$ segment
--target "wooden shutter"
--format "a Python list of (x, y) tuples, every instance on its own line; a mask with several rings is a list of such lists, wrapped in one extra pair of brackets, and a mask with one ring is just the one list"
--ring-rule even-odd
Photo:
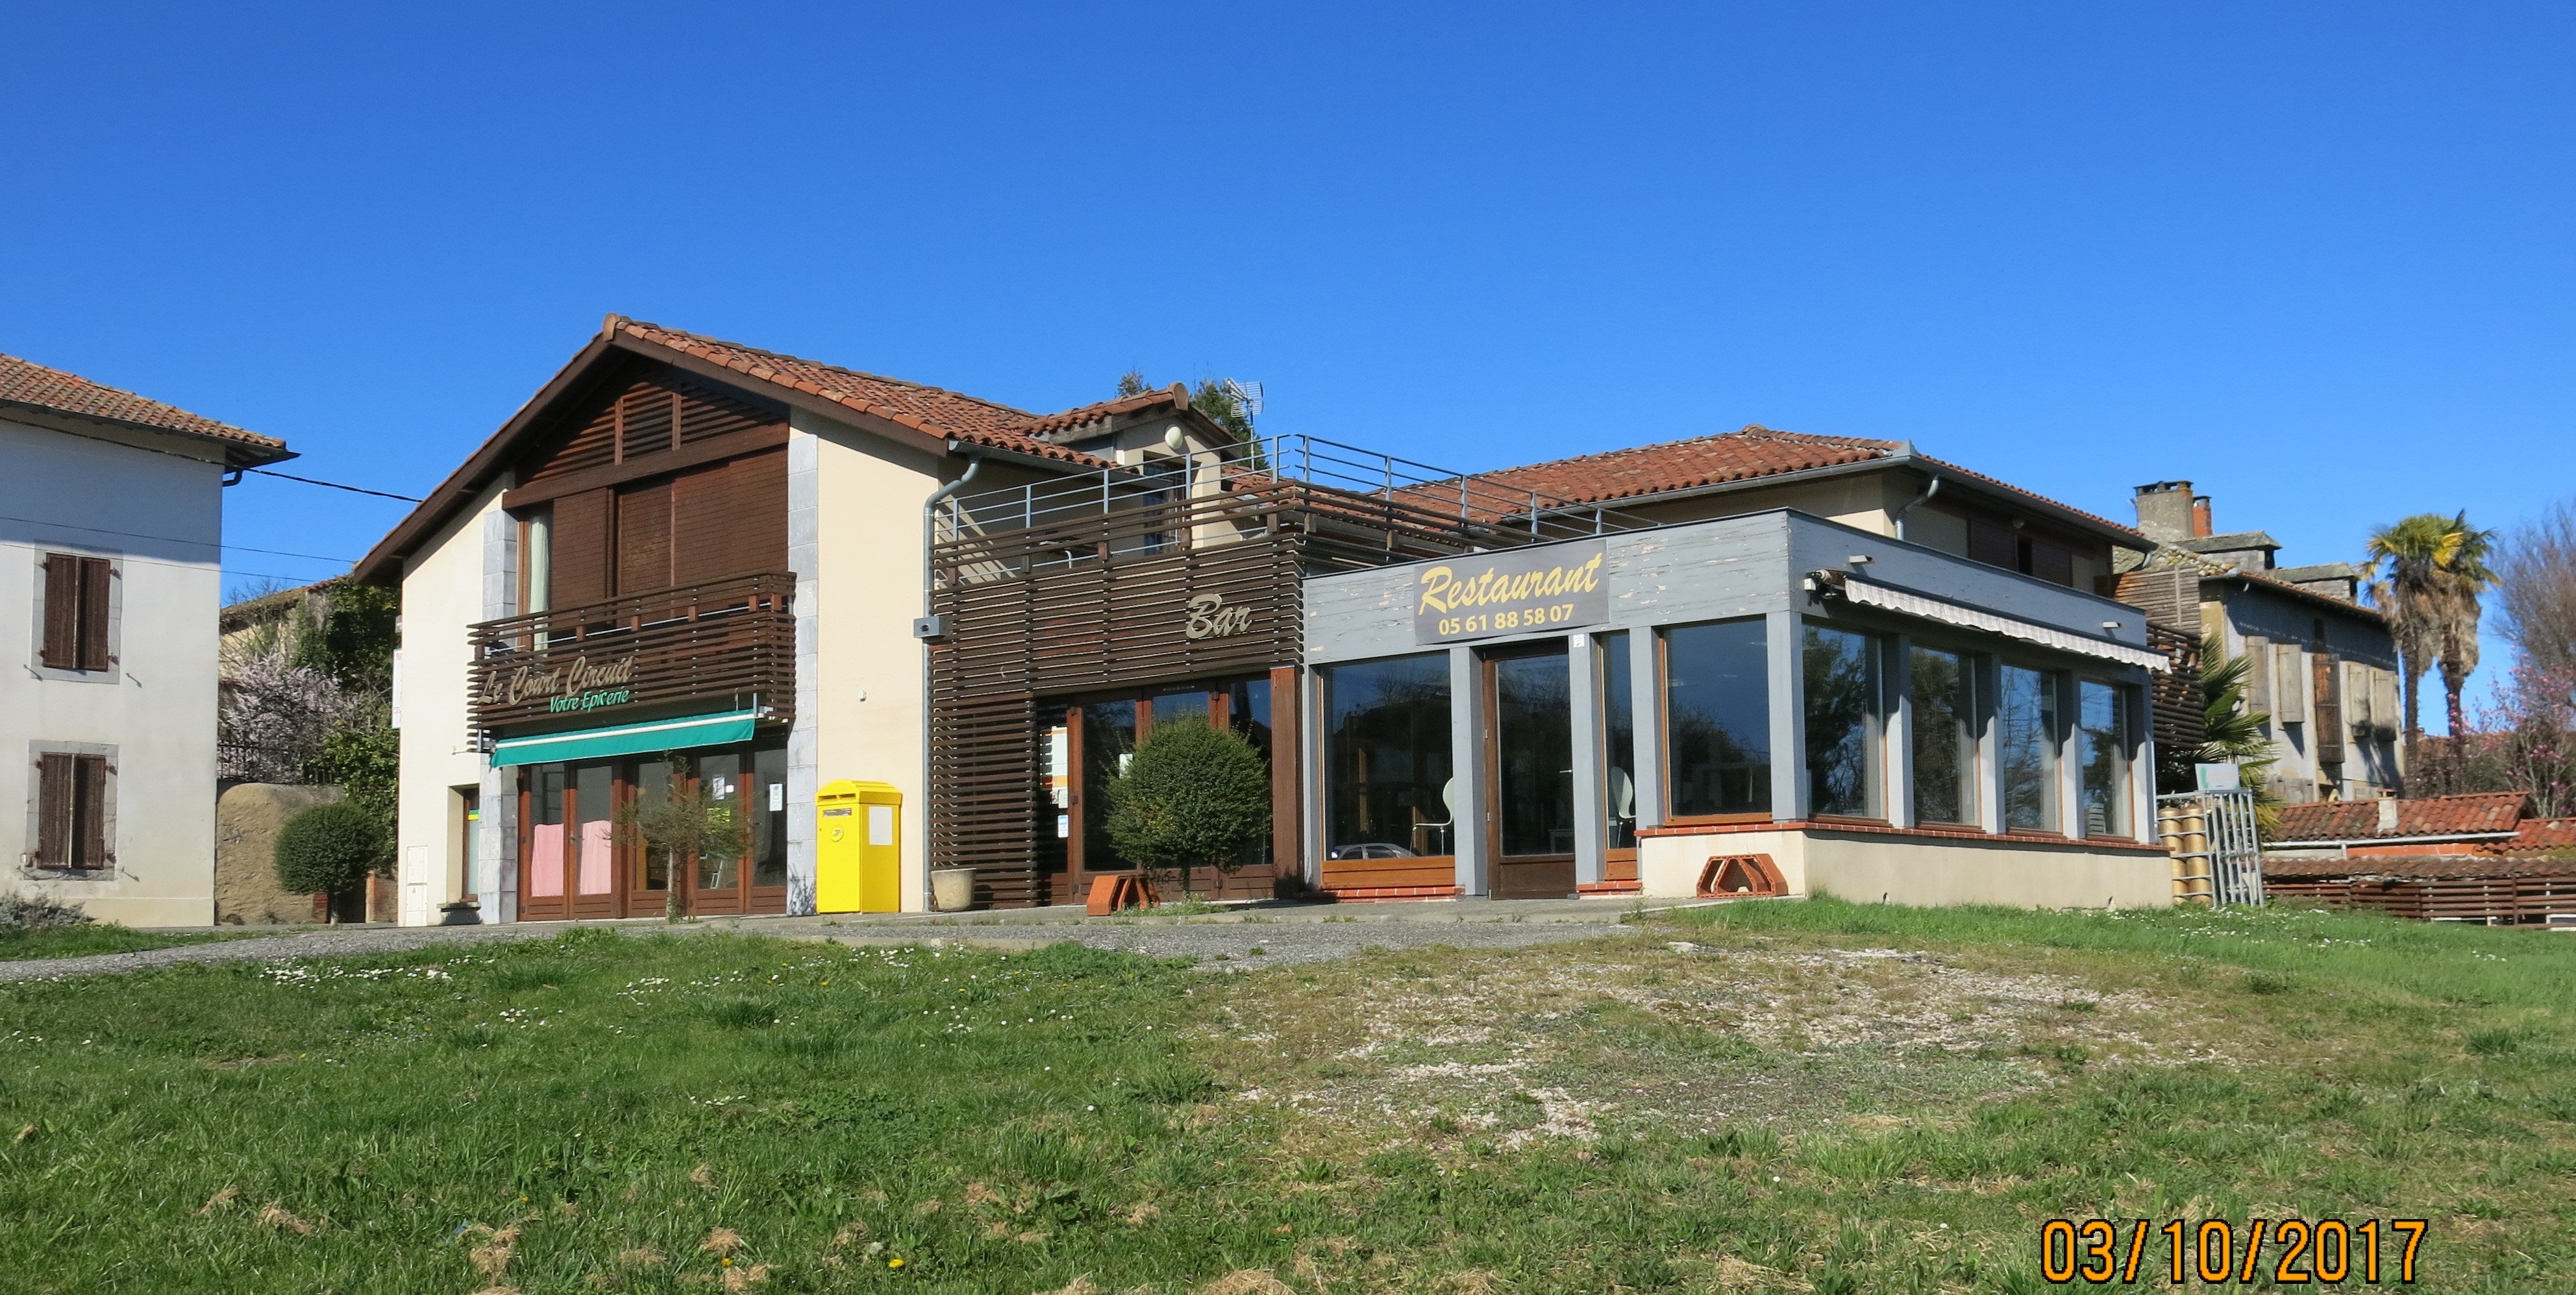
[(2008, 570), (2020, 570), (2019, 547), (2015, 533), (2006, 525), (1980, 518), (1971, 518), (1968, 523), (1968, 558)]
[(2274, 715), (2276, 720), (2287, 723), (2305, 723), (2307, 719), (2307, 682), (2302, 676), (2303, 647), (2294, 643), (2278, 643), (2274, 646)]
[(2031, 564), (2027, 573), (2044, 580), (2070, 588), (2073, 584), (2073, 554), (2070, 549), (2052, 541), (2034, 537), (2031, 541)]
[(112, 564), (105, 558), (85, 557), (80, 560), (80, 593), (78, 609), (78, 669), (86, 671), (104, 671), (112, 665), (109, 648)]
[(78, 620), (81, 558), (68, 554), (47, 554), (44, 561), (42, 666), (52, 669), (78, 669)]
[(672, 564), (675, 584), (695, 585), (746, 573), (739, 564), (734, 528), (749, 520), (737, 499), (732, 465), (720, 464), (674, 478), (672, 488)]
[(666, 588), (672, 584), (672, 482), (665, 480), (619, 490), (616, 499), (615, 549), (616, 594), (622, 596)]
[(2370, 690), (2374, 728), (2378, 739), (2384, 741), (2393, 739), (2397, 734), (2401, 720), (2398, 678), (2394, 671), (2371, 667)]
[(74, 756), (77, 807), (74, 816), (80, 853), (73, 863), (82, 869), (107, 867), (111, 857), (108, 847), (104, 809), (106, 797), (107, 761), (102, 755)]
[(605, 488), (563, 496), (554, 502), (550, 534), (551, 568), (550, 606), (559, 611), (605, 600), (610, 596), (608, 572), (611, 493)]
[(2273, 662), (2270, 643), (2262, 638), (2248, 635), (2243, 640), (2243, 658), (2246, 663), (2244, 693), (2248, 709), (2269, 713), (2273, 708), (2273, 691), (2272, 684)]
[(38, 864), (49, 867), (68, 867), (70, 845), (74, 830), (75, 768), (73, 755), (47, 752), (38, 757), (39, 783), (38, 809), (39, 823)]
[(2317, 759), (2320, 764), (2341, 764), (2345, 758), (2345, 736), (2341, 714), (2341, 664), (2329, 654), (2319, 653), (2311, 657), (2315, 715), (2313, 729)]

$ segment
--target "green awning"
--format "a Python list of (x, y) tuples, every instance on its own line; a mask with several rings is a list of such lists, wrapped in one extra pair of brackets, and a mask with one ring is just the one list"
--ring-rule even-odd
[(666, 751), (737, 743), (751, 740), (758, 712), (749, 710), (499, 740), (494, 746), (493, 766), (504, 767)]

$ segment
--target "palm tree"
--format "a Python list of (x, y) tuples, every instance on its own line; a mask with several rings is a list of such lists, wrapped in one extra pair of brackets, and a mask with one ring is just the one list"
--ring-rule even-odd
[(2246, 695), (2250, 658), (2228, 656), (2224, 635), (2215, 633), (2203, 638), (2198, 682), (2203, 702), (2203, 744), (2191, 753), (2196, 762), (2239, 764), (2242, 785), (2255, 793), (2258, 834), (2268, 840), (2277, 827), (2280, 798), (2269, 789), (2266, 772), (2279, 759), (2276, 747), (2262, 734), (2272, 717), (2247, 705)]
[(2441, 664), (2447, 698), (2446, 715), (2455, 754), (2464, 723), (2461, 699), (2468, 677), (2476, 669), (2479, 595), (2495, 579), (2484, 563), (2492, 547), (2492, 534), (2469, 526), (2463, 512), (2451, 518), (2422, 513), (2381, 528), (2370, 537), (2367, 553), (2371, 599), (2388, 618), (2401, 663), (2406, 761), (2410, 771), (2417, 768), (2420, 739), (2420, 682), (2437, 657)]

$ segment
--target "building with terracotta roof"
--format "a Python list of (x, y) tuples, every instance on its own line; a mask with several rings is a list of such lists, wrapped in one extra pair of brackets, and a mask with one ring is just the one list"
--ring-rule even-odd
[(0, 677), (0, 748), (25, 757), (0, 762), (0, 836), (17, 845), (20, 861), (0, 887), (80, 903), (92, 916), (137, 925), (203, 924), (213, 920), (218, 611), (221, 601), (222, 488), (231, 473), (292, 457), (281, 441), (20, 358), (0, 359), (0, 564), (0, 636), (22, 658)]
[(2283, 807), (2278, 831), (2265, 848), (2263, 871), (2267, 889), (2283, 897), (2375, 909), (2421, 920), (2445, 919), (2500, 924), (2538, 924), (2554, 913), (2576, 913), (2576, 818), (2537, 817), (2531, 796), (2520, 792), (2462, 794), (2422, 799), (2315, 803)]
[(2383, 615), (2357, 601), (2360, 573), (2343, 562), (2284, 568), (2276, 564), (2280, 545), (2264, 532), (2214, 533), (2212, 501), (2184, 480), (2138, 486), (2134, 502), (2146, 545), (2123, 550), (2105, 590), (2145, 611), (2152, 622), (2199, 636), (2218, 635), (2231, 656), (2248, 658), (2247, 707), (2270, 716), (2268, 731), (2278, 758), (2267, 774), (2272, 789), (2286, 801), (2369, 800), (2403, 791), (2397, 651)]
[[(2166, 903), (2171, 882), (2152, 828), (2147, 683), (2166, 664), (2137, 613), (2093, 588), (2134, 531), (1892, 442), (1756, 429), (1470, 475), (1310, 437), (1239, 441), (1172, 386), (1047, 414), (610, 315), (600, 333), (365, 558), (355, 576), (403, 589), (401, 873), (407, 922), (458, 906), (489, 922), (633, 914), (870, 911), (955, 904), (1071, 903), (1132, 868), (1103, 829), (1107, 786), (1160, 725), (1201, 721), (1245, 736), (1272, 770), (1270, 834), (1195, 881), (1216, 894), (1364, 899), (1650, 893), (1863, 893), (1903, 902)], [(736, 816), (747, 848), (739, 861), (658, 858), (618, 826), (628, 807), (692, 789)]]

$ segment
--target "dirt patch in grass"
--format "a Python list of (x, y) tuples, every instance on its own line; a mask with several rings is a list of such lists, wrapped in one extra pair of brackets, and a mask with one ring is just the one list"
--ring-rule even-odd
[(1540, 1142), (1763, 1129), (1787, 1136), (1832, 1125), (1876, 1129), (1950, 1118), (1975, 1101), (2046, 1087), (2085, 1065), (2162, 1065), (2226, 1060), (2203, 1043), (2198, 1012), (2139, 990), (2104, 991), (2071, 976), (1971, 967), (1919, 950), (1715, 946), (1676, 941), (1501, 953), (1442, 950), (1366, 956), (1347, 964), (1228, 986), (1197, 1040), (1241, 1101), (1271, 1104), (1287, 1116), (1298, 1155), (1366, 1154), (1399, 1146), (1520, 1148)]

